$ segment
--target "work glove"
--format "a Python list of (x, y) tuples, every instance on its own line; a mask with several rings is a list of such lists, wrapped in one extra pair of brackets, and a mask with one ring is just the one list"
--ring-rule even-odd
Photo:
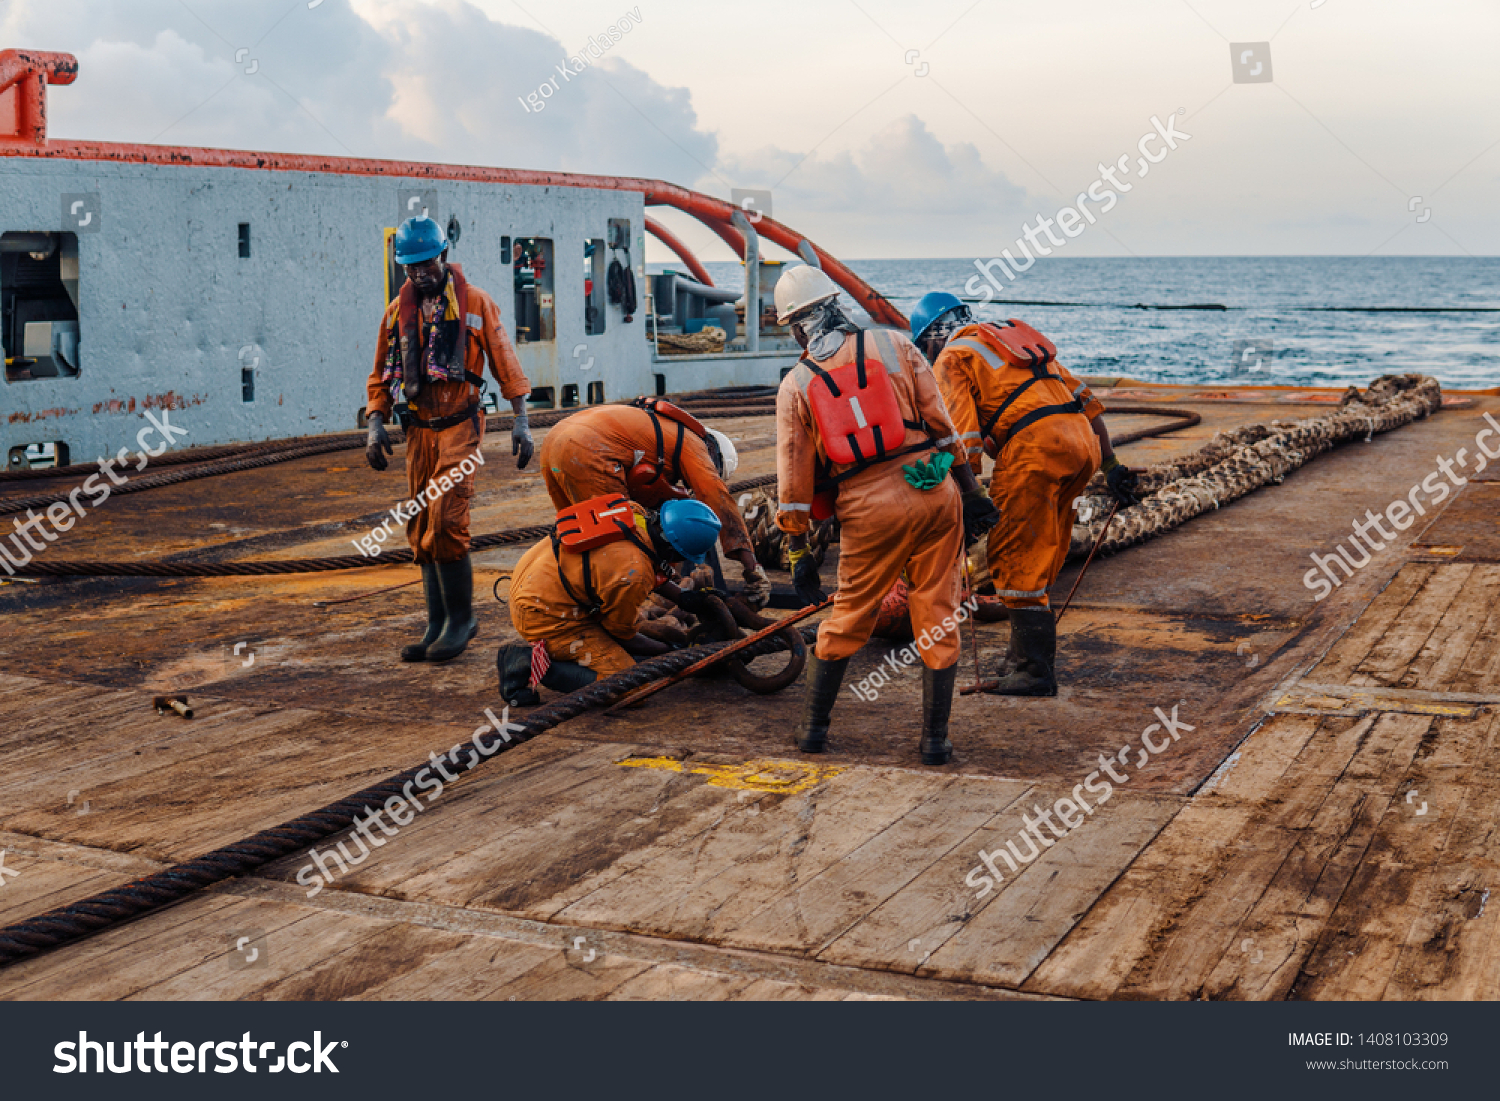
[(763, 608), (768, 604), (771, 593), (771, 581), (759, 562), (750, 567), (745, 567), (743, 575), (743, 586), (740, 596), (747, 606), (755, 610)]
[(794, 587), (798, 596), (803, 602), (803, 607), (822, 603), (826, 597), (820, 586), (820, 579), (816, 561), (810, 549), (789, 551)]
[(1136, 493), (1139, 483), (1138, 474), (1122, 463), (1114, 455), (1104, 463), (1103, 469), (1106, 475), (1107, 487), (1122, 508), (1128, 508), (1142, 503)]
[(971, 546), (997, 525), (1000, 519), (1000, 512), (986, 491), (981, 487), (977, 487), (962, 494), (962, 512), (965, 546)]
[(534, 454), (534, 444), (529, 429), (529, 423), (527, 414), (521, 413), (514, 418), (512, 429), (512, 453), (519, 456), (517, 464), (518, 469), (523, 469), (527, 466)]
[(377, 471), (387, 470), (388, 463), (387, 456), (393, 454), (393, 449), (385, 428), (383, 414), (377, 412), (367, 415), (367, 435), (366, 456), (369, 466)]

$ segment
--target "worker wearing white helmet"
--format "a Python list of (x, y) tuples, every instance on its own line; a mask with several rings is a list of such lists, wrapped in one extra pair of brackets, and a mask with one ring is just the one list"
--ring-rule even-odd
[(957, 632), (961, 563), (966, 536), (973, 540), (998, 518), (963, 459), (957, 435), (926, 360), (903, 333), (858, 327), (838, 302), (838, 290), (822, 271), (809, 266), (793, 268), (777, 281), (775, 296), (779, 323), (788, 324), (805, 354), (782, 381), (777, 398), (778, 527), (787, 534), (795, 587), (806, 604), (823, 600), (817, 567), (806, 544), (810, 520), (833, 516), (841, 523), (838, 587), (831, 614), (821, 625), (811, 660), (798, 748), (811, 754), (825, 751), (831, 714), (849, 658), (871, 637), (882, 601), (903, 573), (908, 584), (912, 622), (923, 664), (923, 712), (919, 755), (923, 764), (942, 765), (951, 758), (948, 723), (959, 653)]
[(628, 405), (600, 405), (575, 412), (549, 430), (539, 451), (544, 482), (555, 507), (562, 509), (610, 492), (622, 494), (653, 510), (666, 501), (692, 496), (712, 509), (721, 522), (720, 540), (726, 556), (742, 564), (744, 585), (740, 595), (754, 608), (764, 607), (770, 596), (770, 579), (756, 560), (748, 528), (726, 484), (738, 465), (737, 451), (725, 433), (707, 427), (690, 414), (664, 399), (643, 397)]

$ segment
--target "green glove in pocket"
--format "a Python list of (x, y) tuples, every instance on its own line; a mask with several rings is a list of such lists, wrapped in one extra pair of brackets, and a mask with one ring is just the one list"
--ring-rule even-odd
[(954, 460), (949, 452), (939, 452), (930, 460), (902, 467), (905, 479), (911, 486), (919, 490), (926, 491), (937, 488), (947, 477)]

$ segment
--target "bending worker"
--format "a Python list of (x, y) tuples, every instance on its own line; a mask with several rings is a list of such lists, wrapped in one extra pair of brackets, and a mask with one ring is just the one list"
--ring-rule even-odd
[(667, 402), (643, 398), (630, 405), (597, 406), (576, 412), (548, 431), (539, 453), (544, 481), (555, 508), (561, 509), (604, 494), (623, 494), (652, 510), (670, 500), (689, 496), (678, 485), (684, 482), (691, 495), (709, 506), (721, 522), (724, 553), (742, 564), (745, 602), (755, 608), (765, 606), (770, 596), (770, 580), (755, 558), (748, 529), (725, 484), (737, 465), (737, 452), (728, 437)]
[(1074, 502), (1103, 463), (1111, 493), (1125, 505), (1135, 504), (1136, 475), (1115, 457), (1103, 416), (1104, 408), (1087, 387), (1055, 360), (1055, 346), (1024, 322), (976, 324), (967, 307), (952, 294), (933, 292), (921, 298), (910, 319), (914, 338), (930, 360), (974, 474), (979, 475), (984, 452), (996, 460), (989, 491), (1002, 519), (988, 539), (988, 563), (997, 591), (1009, 611), (1011, 630), (1009, 653), (1000, 665), (997, 695), (1056, 696), (1056, 623), (1047, 595), (1064, 565), (1071, 541)]
[(636, 658), (663, 654), (671, 648), (636, 631), (640, 610), (654, 592), (699, 615), (707, 596), (696, 590), (681, 591), (668, 579), (678, 562), (702, 563), (720, 535), (720, 521), (705, 504), (692, 499), (667, 501), (655, 514), (617, 494), (598, 497), (562, 511), (555, 532), (525, 553), (512, 574), (510, 604), (513, 625), (525, 643), (502, 646), (497, 657), (501, 695), (509, 705), (530, 706), (539, 702), (536, 685), (567, 693), (631, 667)]
[(803, 265), (785, 272), (774, 288), (779, 323), (788, 324), (806, 354), (782, 381), (777, 395), (778, 527), (787, 534), (794, 583), (804, 602), (823, 600), (816, 564), (806, 546), (810, 519), (835, 514), (841, 526), (838, 586), (831, 614), (821, 625), (809, 667), (805, 714), (797, 745), (804, 753), (824, 752), (831, 714), (848, 661), (872, 634), (881, 602), (904, 571), (909, 589), (913, 631), (932, 643), (921, 647), (923, 698), (920, 756), (923, 764), (944, 765), (953, 753), (947, 734), (959, 649), (956, 621), (965, 538), (975, 538), (995, 522), (994, 509), (965, 463), (959, 463), (958, 438), (927, 363), (903, 333), (859, 329), (838, 301), (837, 286), (818, 268)]
[(511, 449), (523, 469), (533, 454), (525, 403), (530, 388), (491, 296), (466, 281), (459, 265), (444, 262), (448, 239), (433, 218), (411, 217), (398, 228), (394, 241), (395, 258), (403, 267), (407, 278), (382, 317), (368, 389), (366, 459), (374, 470), (385, 471), (392, 449), (385, 425), (393, 409), (402, 422), (407, 442), (406, 467), (410, 497), (423, 507), (407, 520), (407, 536), (422, 574), (427, 614), (426, 630), (420, 641), (401, 650), (402, 661), (446, 661), (461, 654), (478, 630), (473, 613), (469, 517), (475, 477), (465, 477), (458, 466), (480, 450), (485, 425), (479, 399), (485, 360), (515, 412)]

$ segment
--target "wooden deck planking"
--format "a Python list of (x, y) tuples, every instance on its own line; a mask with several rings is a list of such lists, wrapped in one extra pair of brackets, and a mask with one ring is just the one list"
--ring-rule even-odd
[(529, 883), (558, 866), (569, 867), (574, 857), (586, 863), (613, 849), (608, 825), (649, 813), (664, 799), (700, 787), (703, 778), (655, 770), (619, 768), (617, 761), (631, 752), (630, 746), (583, 743), (570, 757), (519, 777), (474, 777), (464, 819), (455, 823), (447, 812), (434, 818), (422, 832), (401, 833), (401, 844), (382, 849), (356, 873), (340, 878), (342, 887), (401, 898), (504, 909), (510, 908), (485, 901), (487, 895), (526, 890)]
[[(917, 973), (947, 979), (1019, 988), (1106, 890), (1112, 885), (1178, 810), (1179, 800), (1171, 797), (1127, 796), (1116, 791), (1110, 801), (1019, 871), (1008, 885), (927, 959)], [(1000, 817), (1013, 820), (990, 831), (995, 847), (1016, 838), (1022, 826), (1020, 805)], [(1038, 793), (1056, 798), (1072, 789), (1060, 787), (1054, 791), (1043, 787)]]
[(492, 937), (472, 937), (437, 956), (426, 958), (410, 969), (385, 977), (349, 997), (353, 1000), (403, 1000), (466, 1001), (480, 999), (494, 989), (518, 978), (556, 956), (556, 951)]
[(1454, 684), (1470, 653), (1478, 642), (1493, 610), (1500, 606), (1500, 565), (1476, 565), (1464, 588), (1449, 607), (1424, 645), (1397, 682), (1399, 687), (1432, 691), (1455, 691)]
[[(818, 952), (818, 960), (851, 966), (914, 973), (922, 962), (958, 931), (987, 902), (975, 898), (976, 890), (964, 882), (977, 863), (979, 850), (1004, 841), (991, 831), (982, 827), (970, 833), (891, 896), (881, 902)], [(1017, 784), (998, 797), (987, 822), (992, 822), (1037, 790), (1034, 786)], [(1009, 882), (997, 886), (1003, 891)]]
[[(1207, 836), (1200, 850), (1173, 828), (1169, 849), (1200, 871), (1158, 886), (1155, 925), (1129, 970), (1113, 988), (1093, 989), (1094, 995), (1146, 998), (1284, 997), (1369, 845), (1374, 826), (1392, 799), (1432, 720), (1430, 716), (1386, 715), (1357, 720), (1325, 719), (1292, 764), (1250, 803), (1214, 791), (1195, 800), (1195, 813), (1218, 807), (1239, 812), (1235, 836)], [(1028, 988), (1062, 993), (1079, 986), (1060, 968), (1079, 949), (1076, 945), (1044, 966)], [(1135, 893), (1151, 889), (1131, 870), (1118, 887), (1127, 906)], [(1096, 918), (1090, 914), (1078, 943), (1085, 946)], [(1107, 895), (1101, 918), (1115, 910)], [(1267, 726), (1293, 721), (1295, 717), (1278, 717)], [(1244, 752), (1257, 752), (1256, 734)]]
[(859, 769), (841, 773), (802, 793), (763, 800), (758, 814), (740, 813), (696, 843), (671, 850), (559, 912), (562, 920), (719, 943), (733, 940), (733, 931), (761, 908), (831, 866), (947, 784), (945, 777), (897, 771)]
[(627, 980), (607, 995), (607, 1001), (721, 1001), (732, 1000), (751, 985), (751, 979), (721, 973), (700, 971), (671, 964), (660, 964)]
[(941, 858), (961, 844), (1025, 789), (1020, 783), (954, 777), (912, 809), (840, 859), (775, 899), (726, 934), (726, 941), (738, 947), (803, 952), (814, 955), (880, 905), (894, 897)]
[(1332, 646), (1314, 671), (1305, 678), (1316, 683), (1348, 684), (1358, 665), (1392, 625), (1405, 607), (1430, 579), (1437, 567), (1429, 564), (1409, 563), (1402, 567), (1396, 575)]
[(80, 900), (100, 891), (107, 890), (133, 879), (129, 874), (50, 859), (38, 859), (7, 850), (3, 854), (4, 872), (0, 872), (0, 924), (10, 924)]
[(1348, 683), (1355, 686), (1401, 687), (1401, 679), (1419, 655), (1453, 604), (1463, 593), (1475, 568), (1471, 563), (1438, 566), (1431, 576), (1357, 665)]
[[(1480, 759), (1498, 723), (1493, 718), (1475, 720), (1440, 720), (1433, 725), (1437, 739), (1425, 745), (1400, 787), (1418, 793), (1409, 804), (1404, 797), (1392, 805), (1380, 821), (1367, 856), (1352, 879), (1290, 994), (1298, 998), (1375, 1000), (1386, 996), (1408, 947), (1423, 952), (1429, 938), (1413, 936), (1442, 906), (1442, 896), (1456, 893), (1469, 905), (1482, 898), (1482, 884), (1494, 879), (1496, 853), (1492, 834), (1500, 804), (1500, 789), (1490, 768), (1481, 776), (1460, 760)], [(1485, 936), (1493, 938), (1493, 925), (1487, 934), (1477, 936), (1479, 958), (1484, 958)], [(1493, 997), (1500, 978), (1491, 972), (1486, 983)]]
[[(16, 963), (0, 971), (0, 999), (115, 1000), (200, 963), (211, 956), (229, 951), (227, 918), (231, 913), (242, 924), (268, 930), (275, 928), (276, 910), (264, 905), (252, 910), (236, 907), (239, 900), (213, 895), (199, 895), (140, 922), (112, 926), (75, 946)], [(280, 918), (283, 924), (294, 917), (289, 914)]]
[[(391, 961), (376, 954), (372, 943), (386, 923), (359, 916), (320, 912), (278, 902), (255, 900), (253, 905), (272, 916), (267, 924), (242, 905), (212, 919), (221, 932), (218, 941), (199, 963), (124, 995), (129, 1000), (233, 1000), (294, 999), (319, 996), (302, 994), (309, 976), (318, 976), (329, 959), (342, 956), (348, 948), (372, 945), (371, 952), (356, 971), (368, 974), (389, 966)], [(265, 940), (256, 946), (262, 954), (253, 966), (235, 967), (244, 960), (234, 952), (235, 938), (249, 928), (264, 931)]]

